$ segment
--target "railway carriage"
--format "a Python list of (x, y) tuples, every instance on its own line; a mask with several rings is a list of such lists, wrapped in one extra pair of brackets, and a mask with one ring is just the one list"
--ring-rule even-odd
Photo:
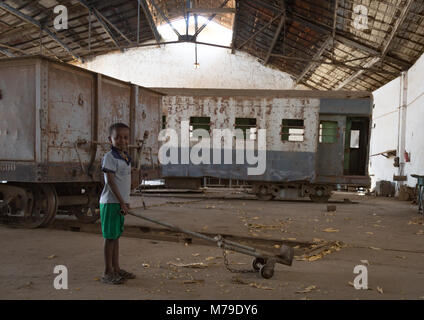
[[(162, 165), (162, 176), (167, 179), (167, 184), (174, 187), (201, 186), (203, 177), (247, 181), (260, 199), (267, 200), (278, 197), (284, 199), (308, 196), (313, 200), (319, 202), (326, 202), (337, 185), (365, 187), (370, 187), (370, 179), (368, 175), (368, 157), (371, 119), (373, 100), (370, 92), (334, 92), (294, 90), (237, 90), (156, 88), (164, 94), (162, 100), (164, 128), (174, 128), (183, 136), (182, 123), (189, 123), (191, 139), (185, 153), (190, 153), (199, 139), (193, 136), (193, 131), (200, 128), (211, 133), (215, 129), (238, 129), (244, 132), (243, 137), (247, 145), (249, 140), (253, 140), (255, 152), (259, 155), (259, 131), (266, 128), (265, 169), (261, 174), (248, 174), (249, 164), (245, 162), (239, 164), (234, 161), (238, 148), (233, 142), (232, 147), (233, 163), (214, 163), (213, 154), (221, 152), (221, 160), (226, 149), (214, 150), (215, 145), (211, 142), (210, 160), (203, 163), (171, 164)], [(176, 147), (181, 157), (185, 150), (181, 143)]]

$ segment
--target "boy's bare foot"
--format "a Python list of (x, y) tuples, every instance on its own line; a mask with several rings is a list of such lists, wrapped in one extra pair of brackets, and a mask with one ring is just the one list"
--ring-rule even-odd
[(115, 277), (117, 276), (110, 274), (106, 274), (108, 275), (104, 275), (101, 279), (101, 282), (107, 284), (111, 284), (115, 285), (122, 284), (125, 282), (125, 279), (121, 277)]
[(136, 275), (130, 272), (126, 271), (122, 269), (120, 269), (120, 271), (118, 273), (119, 276), (125, 279), (135, 279), (136, 277)]

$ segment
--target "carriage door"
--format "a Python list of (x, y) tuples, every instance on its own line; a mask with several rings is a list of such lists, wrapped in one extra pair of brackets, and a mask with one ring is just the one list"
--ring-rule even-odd
[(330, 115), (320, 115), (318, 142), (318, 156), (317, 175), (322, 176), (343, 176), (344, 160), (344, 134), (343, 134), (346, 122), (346, 116)]

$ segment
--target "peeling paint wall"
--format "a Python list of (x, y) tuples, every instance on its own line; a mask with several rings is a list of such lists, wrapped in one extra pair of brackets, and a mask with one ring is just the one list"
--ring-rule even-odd
[(255, 58), (243, 52), (237, 52), (233, 55), (230, 50), (208, 46), (198, 45), (198, 52), (200, 68), (194, 69), (194, 44), (184, 43), (182, 44), (169, 44), (160, 48), (150, 47), (132, 49), (122, 53), (112, 53), (96, 57), (79, 66), (123, 80), (147, 87), (212, 88), (241, 89), (308, 89), (303, 86), (295, 86), (294, 82), (289, 75), (280, 71), (263, 65)]
[[(398, 77), (377, 90), (373, 93), (374, 97), (375, 107), (373, 111), (373, 120), (371, 140), (370, 159), (370, 172), (372, 180), (372, 187), (375, 186), (376, 181), (384, 180), (393, 181), (393, 175), (398, 175), (398, 168), (393, 166), (394, 157), (387, 158), (381, 155), (371, 156), (385, 151), (398, 149), (399, 125), (399, 107), (401, 104), (401, 77)], [(424, 55), (408, 70), (407, 77), (407, 98), (406, 119), (405, 150), (410, 154), (411, 162), (405, 162), (404, 173), (407, 177), (406, 185), (410, 186), (415, 186), (417, 180), (409, 175), (416, 174), (424, 175), (424, 88), (422, 84), (424, 83)], [(399, 155), (402, 162), (405, 155)]]

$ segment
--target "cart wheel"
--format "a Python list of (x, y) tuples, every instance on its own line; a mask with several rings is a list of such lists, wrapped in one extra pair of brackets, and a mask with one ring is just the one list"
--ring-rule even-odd
[(259, 271), (260, 270), (262, 266), (266, 264), (266, 260), (263, 258), (255, 258), (252, 263), (252, 266), (255, 271)]
[(264, 264), (260, 269), (260, 273), (263, 278), (268, 279), (272, 278), (274, 274), (274, 266), (272, 265)]

